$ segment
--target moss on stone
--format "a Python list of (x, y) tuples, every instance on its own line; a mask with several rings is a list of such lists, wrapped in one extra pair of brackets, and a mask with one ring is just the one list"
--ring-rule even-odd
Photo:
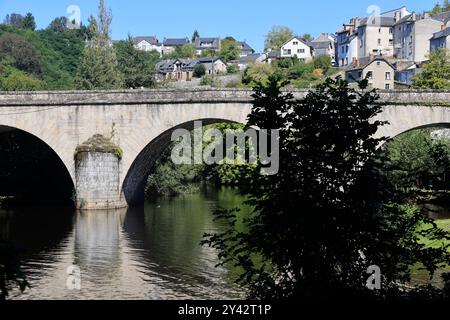
[(116, 155), (119, 160), (123, 157), (123, 150), (118, 146), (111, 141), (111, 139), (99, 134), (96, 134), (86, 141), (77, 147), (75, 153), (75, 157), (81, 153), (86, 153), (90, 152), (97, 153), (108, 153)]

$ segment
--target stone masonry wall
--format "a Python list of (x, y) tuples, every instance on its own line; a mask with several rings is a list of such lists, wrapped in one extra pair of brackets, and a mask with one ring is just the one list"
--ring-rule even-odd
[(119, 160), (116, 155), (108, 153), (88, 152), (82, 152), (77, 155), (76, 166), (76, 184), (77, 208), (86, 210), (107, 209), (111, 209), (125, 207), (126, 203), (120, 198)]

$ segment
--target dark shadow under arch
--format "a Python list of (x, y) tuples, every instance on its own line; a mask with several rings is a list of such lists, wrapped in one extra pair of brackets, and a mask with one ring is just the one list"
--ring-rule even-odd
[(73, 197), (74, 183), (66, 166), (57, 154), (48, 144), (32, 134), (17, 128), (0, 125), (0, 196), (10, 196), (15, 197), (9, 202), (13, 205), (73, 205)]
[(144, 193), (147, 179), (160, 155), (171, 142), (171, 137), (174, 130), (179, 129), (185, 129), (190, 131), (194, 129), (194, 123), (197, 121), (202, 121), (203, 126), (218, 123), (237, 123), (233, 121), (222, 119), (197, 119), (181, 124), (166, 131), (150, 142), (141, 152), (134, 161), (129, 170), (123, 183), (122, 190), (124, 196), (129, 206), (138, 206), (143, 204), (145, 200), (145, 196)]

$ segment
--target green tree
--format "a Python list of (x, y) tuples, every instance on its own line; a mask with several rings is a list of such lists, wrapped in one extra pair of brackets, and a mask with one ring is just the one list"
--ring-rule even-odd
[(23, 37), (19, 35), (14, 33), (7, 32), (0, 35), (0, 60), (8, 57), (12, 59), (12, 65), (16, 68), (25, 72), (39, 76), (42, 72), (41, 56), (39, 51), (28, 41)]
[[(397, 284), (409, 280), (410, 266), (421, 262), (432, 275), (440, 263), (449, 262), (447, 246), (431, 249), (419, 243), (418, 227), (431, 222), (412, 206), (374, 202), (375, 186), (370, 178), (370, 160), (375, 156), (377, 147), (385, 139), (377, 139), (372, 136), (384, 123), (373, 119), (383, 110), (375, 91), (351, 89), (345, 81), (328, 79), (300, 101), (295, 101), (291, 93), (282, 93), (279, 77), (271, 76), (266, 86), (256, 86), (254, 95), (253, 108), (247, 125), (262, 128), (279, 129), (279, 173), (272, 175), (252, 175), (247, 193), (254, 210), (246, 220), (242, 221), (235, 211), (218, 211), (215, 216), (229, 227), (224, 233), (207, 235), (204, 243), (217, 249), (224, 264), (232, 264), (244, 269), (239, 282), (249, 288), (250, 298), (271, 299), (347, 299), (400, 294)], [(370, 265), (378, 265), (382, 271), (382, 290), (374, 293), (366, 288), (367, 270)], [(420, 235), (433, 239), (442, 239), (449, 236), (434, 225)], [(367, 89), (368, 81), (360, 83), (360, 89)], [(277, 139), (269, 134), (268, 140)]]
[(63, 16), (59, 17), (58, 17), (53, 20), (48, 27), (48, 29), (49, 29), (56, 32), (61, 32), (67, 30), (68, 30), (68, 21), (67, 17)]
[(195, 58), (197, 55), (196, 48), (195, 50), (195, 45), (191, 44), (184, 44), (186, 45), (176, 47), (174, 51), (164, 56), (165, 59), (176, 59), (191, 58)]
[(282, 45), (289, 40), (294, 37), (294, 33), (293, 32), (290, 28), (286, 27), (278, 26), (273, 26), (271, 30), (266, 36), (265, 45), (265, 49), (266, 51), (270, 49), (275, 50), (280, 50)]
[(442, 5), (443, 10), (442, 10), (443, 12), (450, 11), (450, 0), (444, 0), (443, 7)]
[(156, 60), (149, 59), (147, 57), (150, 53), (136, 49), (134, 45), (131, 36), (125, 41), (120, 41), (114, 44), (117, 56), (118, 68), (123, 76), (125, 88), (138, 88), (143, 87), (148, 88), (155, 85), (154, 74)]
[(28, 29), (34, 31), (36, 28), (36, 24), (34, 16), (33, 17), (32, 13), (27, 13), (27, 14), (24, 18), (22, 22), (22, 28), (24, 29)]
[(111, 11), (106, 9), (104, 0), (100, 0), (99, 5), (99, 10), (97, 23), (92, 25), (96, 27), (96, 32), (93, 39), (93, 44), (86, 47), (83, 52), (82, 59), (77, 71), (75, 82), (78, 89), (90, 90), (99, 89), (115, 89), (120, 88), (124, 85), (123, 76), (120, 71), (116, 54), (110, 38), (110, 25), (112, 21), (112, 15)]
[(195, 40), (200, 37), (200, 35), (198, 31), (199, 30), (195, 30), (192, 36), (191, 41), (193, 43), (195, 43)]
[(234, 74), (239, 72), (240, 70), (238, 65), (234, 64), (229, 64), (227, 67), (227, 73), (230, 74)]
[(181, 47), (179, 47), (179, 50), (180, 58), (195, 58), (197, 54), (196, 52), (195, 45), (191, 44), (186, 44)]
[(26, 73), (11, 66), (3, 63), (0, 67), (0, 90), (7, 91), (35, 91), (42, 90), (46, 88), (45, 82), (42, 81)]
[(419, 89), (446, 89), (450, 88), (450, 55), (446, 49), (437, 49), (439, 50), (433, 51), (429, 54), (429, 60), (424, 64), (422, 72), (413, 78), (413, 87)]
[(94, 39), (94, 38), (96, 35), (98, 30), (97, 21), (94, 16), (91, 15), (88, 19), (89, 25), (88, 23), (87, 32), (87, 39), (90, 40)]
[(450, 150), (449, 146), (442, 142), (432, 140), (429, 130), (416, 130), (404, 134), (387, 143), (381, 165), (383, 172), (389, 181), (395, 188), (407, 193), (412, 189), (430, 189), (442, 187), (448, 185), (450, 176)]
[(302, 36), (303, 39), (308, 42), (312, 41), (314, 39), (311, 34), (307, 33), (304, 33)]
[(247, 85), (251, 87), (261, 84), (265, 85), (269, 82), (269, 78), (275, 71), (273, 66), (269, 64), (264, 64), (256, 63), (248, 65), (243, 74), (242, 78), (242, 82)]
[(287, 74), (289, 79), (296, 79), (303, 78), (308, 75), (312, 73), (315, 69), (314, 62), (310, 62), (298, 61), (298, 58), (297, 60), (288, 70)]
[(77, 71), (75, 81), (77, 89), (84, 90), (91, 90), (100, 89), (105, 90), (118, 89), (123, 87), (123, 76), (120, 71), (116, 54), (113, 48), (97, 46), (86, 47), (82, 55), (82, 59)]
[(327, 55), (322, 55), (317, 57), (313, 60), (315, 70), (316, 69), (321, 69), (325, 75), (326, 74), (327, 74), (331, 68), (332, 66), (332, 64), (331, 57)]
[(220, 51), (219, 52), (219, 56), (222, 60), (226, 62), (233, 61), (239, 59), (240, 53), (241, 55), (241, 50), (235, 39), (231, 38), (232, 37), (227, 37), (221, 41)]
[(442, 11), (442, 9), (439, 3), (438, 1), (430, 12), (430, 14), (434, 15), (435, 14), (441, 13)]
[(205, 64), (197, 64), (194, 68), (193, 76), (199, 78), (203, 77), (206, 73), (206, 69), (204, 65)]

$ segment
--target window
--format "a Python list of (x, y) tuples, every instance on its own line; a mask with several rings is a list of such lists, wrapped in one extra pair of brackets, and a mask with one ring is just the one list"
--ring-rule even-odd
[(369, 79), (372, 80), (373, 78), (373, 71), (368, 71), (366, 76), (368, 80)]
[(298, 51), (296, 52), (301, 53), (305, 53), (305, 49), (298, 49)]
[(381, 39), (378, 39), (378, 45), (381, 45)]
[(380, 66), (381, 64), (381, 62), (379, 61), (377, 61), (377, 66)]
[(293, 44), (294, 45), (298, 45), (298, 41), (294, 41)]
[(390, 90), (390, 84), (385, 84), (385, 88), (386, 90)]
[(391, 28), (393, 27), (389, 28), (389, 33), (392, 34), (393, 34), (393, 28)]
[(284, 49), (283, 52), (284, 55), (291, 55), (291, 49)]
[(380, 34), (382, 31), (382, 29), (380, 27), (378, 31)]
[(385, 75), (385, 80), (391, 80), (391, 72), (386, 72)]
[(362, 49), (363, 45), (363, 40), (361, 38), (360, 42), (360, 46)]

